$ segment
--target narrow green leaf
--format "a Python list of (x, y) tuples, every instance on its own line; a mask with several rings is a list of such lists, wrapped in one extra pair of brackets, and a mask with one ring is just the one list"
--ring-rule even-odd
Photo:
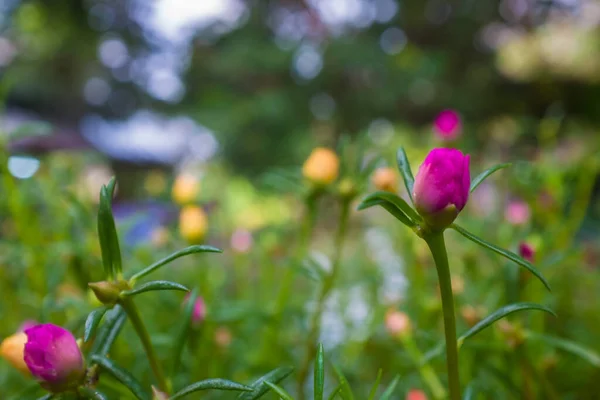
[(82, 387), (78, 390), (80, 395), (82, 395), (85, 399), (96, 400), (108, 400), (108, 397), (99, 391), (95, 389), (93, 389), (86, 387)]
[(380, 398), (380, 400), (389, 400), (393, 393), (398, 383), (400, 378), (398, 374), (387, 388)]
[(286, 400), (294, 400), (289, 393), (279, 386), (266, 381), (265, 384), (272, 390), (278, 394), (281, 399)]
[(466, 238), (481, 246), (486, 248), (510, 260), (527, 269), (543, 283), (546, 288), (550, 291), (551, 289), (548, 283), (541, 273), (529, 262), (525, 260), (521, 257), (514, 253), (487, 242), (469, 232), (463, 228), (453, 223), (450, 227)]
[(150, 291), (154, 291), (175, 290), (189, 292), (188, 288), (180, 284), (175, 282), (167, 281), (159, 280), (161, 281), (152, 281), (141, 285), (130, 290), (124, 291), (121, 294), (122, 297), (129, 297)]
[(380, 205), (401, 222), (411, 228), (416, 226), (417, 222), (420, 218), (412, 208), (401, 198), (393, 194), (385, 192), (376, 192), (366, 197), (358, 206), (357, 209), (360, 210), (366, 209), (375, 206)]
[(253, 390), (251, 387), (244, 385), (231, 381), (217, 378), (218, 379), (209, 379), (197, 382), (190, 385), (182, 389), (169, 398), (169, 400), (175, 400), (183, 398), (188, 395), (199, 391), (208, 390), (233, 391), (237, 391), (250, 392)]
[(293, 372), (294, 368), (292, 367), (279, 367), (256, 380), (250, 387), (253, 390), (250, 392), (245, 392), (240, 394), (237, 398), (239, 400), (254, 400), (258, 399), (262, 396), (269, 391), (269, 387), (265, 383), (266, 381), (277, 384), (287, 377)]
[(354, 395), (350, 386), (346, 378), (339, 367), (338, 367), (334, 365), (334, 369), (339, 381), (340, 385), (340, 393), (341, 397), (345, 400), (354, 400)]
[(106, 315), (104, 324), (99, 329), (90, 352), (90, 354), (96, 354), (104, 356), (104, 355), (108, 354), (113, 344), (121, 330), (126, 320), (126, 315), (121, 306), (117, 305)]
[(100, 202), (98, 212), (98, 231), (103, 263), (106, 275), (112, 277), (121, 273), (122, 269), (121, 255), (120, 250), (119, 241), (112, 212), (112, 199), (114, 192), (116, 181), (114, 176), (107, 186), (102, 187), (100, 193)]
[(511, 163), (503, 163), (505, 164), (500, 164), (492, 167), (484, 171), (472, 180), (470, 187), (470, 192), (472, 192), (488, 177), (495, 172), (501, 169), (511, 166)]
[(137, 273), (132, 276), (131, 279), (133, 281), (137, 280), (147, 275), (177, 259), (191, 254), (207, 252), (216, 253), (220, 253), (223, 251), (212, 246), (202, 245), (194, 245), (181, 250), (170, 255), (160, 260)]
[(173, 377), (176, 373), (179, 366), (184, 346), (189, 334), (192, 320), (192, 316), (197, 298), (197, 292), (195, 288), (190, 294), (186, 301), (181, 318), (182, 322), (174, 339), (174, 349), (172, 353), (172, 367)]
[(600, 354), (591, 349), (569, 340), (562, 338), (531, 332), (527, 332), (527, 338), (540, 341), (561, 350), (568, 352), (581, 358), (596, 367), (600, 369)]
[(43, 396), (38, 399), (39, 400), (50, 400), (55, 398), (55, 395), (53, 394), (47, 394)]
[(486, 317), (471, 328), (458, 339), (459, 348), (465, 340), (475, 335), (495, 322), (506, 316), (515, 312), (527, 310), (537, 310), (544, 311), (555, 316), (557, 315), (550, 309), (542, 305), (531, 303), (524, 302), (520, 303), (516, 303), (504, 306)]
[(139, 400), (146, 400), (149, 398), (149, 394), (145, 391), (140, 383), (127, 371), (117, 365), (111, 360), (105, 357), (96, 355), (92, 355), (91, 360), (99, 365), (103, 370), (107, 372), (129, 389), (132, 394)]
[(324, 392), (324, 349), (322, 343), (318, 343), (317, 353), (315, 358), (314, 373), (314, 400), (323, 400)]
[(475, 400), (475, 385), (472, 381), (471, 383), (469, 383), (465, 390), (463, 397), (463, 400)]
[(340, 393), (341, 389), (341, 385), (338, 385), (330, 394), (328, 398), (328, 400), (332, 400)]
[(84, 343), (86, 343), (94, 336), (99, 323), (106, 312), (108, 308), (103, 307), (95, 310), (90, 313), (87, 318), (85, 323), (84, 334)]
[(414, 204), (413, 193), (414, 179), (410, 164), (408, 160), (407, 156), (403, 147), (400, 147), (397, 153), (397, 163), (400, 171), (403, 178), (406, 189), (411, 200)]
[(375, 398), (382, 376), (382, 369), (379, 369), (378, 372), (375, 382), (372, 387), (369, 394), (368, 400), (372, 400)]

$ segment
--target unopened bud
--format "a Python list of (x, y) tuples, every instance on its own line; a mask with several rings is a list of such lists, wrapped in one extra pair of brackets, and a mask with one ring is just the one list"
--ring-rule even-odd
[(337, 179), (339, 171), (339, 158), (332, 150), (320, 147), (314, 149), (304, 164), (302, 170), (303, 176), (314, 184), (323, 186), (328, 185), (335, 181)]
[(388, 332), (391, 336), (396, 337), (401, 337), (409, 335), (412, 331), (412, 325), (410, 319), (407, 314), (403, 313), (404, 312), (390, 310), (386, 313), (385, 318), (385, 325)]
[(27, 340), (27, 335), (23, 332), (18, 332), (4, 339), (0, 344), (0, 356), (6, 360), (9, 364), (22, 373), (29, 376), (30, 374), (29, 370), (24, 360), (24, 347)]
[(132, 289), (126, 281), (118, 281), (114, 282), (102, 281), (98, 282), (89, 283), (88, 285), (92, 290), (99, 301), (103, 304), (112, 306), (116, 304), (122, 291)]
[(372, 182), (375, 187), (379, 190), (384, 191), (395, 193), (398, 191), (398, 175), (396, 171), (392, 168), (388, 167), (378, 168), (374, 173), (372, 177)]
[(152, 400), (168, 400), (169, 398), (169, 396), (165, 393), (157, 389), (156, 387), (152, 386), (152, 391), (153, 395)]

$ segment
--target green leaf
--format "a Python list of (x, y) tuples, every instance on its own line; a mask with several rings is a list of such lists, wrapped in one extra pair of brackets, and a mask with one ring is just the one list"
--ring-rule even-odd
[(399, 375), (397, 375), (387, 388), (380, 398), (380, 400), (389, 400), (393, 393), (399, 381)]
[(315, 358), (314, 373), (314, 400), (322, 400), (324, 395), (324, 349), (322, 343), (318, 343), (317, 353)]
[(216, 253), (220, 253), (223, 251), (212, 246), (202, 245), (193, 245), (172, 254), (160, 260), (137, 273), (132, 276), (131, 279), (133, 281), (137, 280), (147, 275), (177, 259), (191, 254), (207, 252)]
[(52, 134), (54, 129), (51, 123), (41, 121), (34, 121), (30, 122), (26, 122), (21, 124), (9, 134), (11, 140), (22, 138), (30, 136), (44, 136)]
[(234, 391), (240, 391), (249, 392), (253, 390), (252, 388), (242, 384), (227, 380), (223, 379), (215, 378), (217, 379), (209, 379), (197, 382), (190, 385), (182, 389), (169, 398), (169, 400), (173, 400), (180, 399), (190, 394), (198, 391), (209, 390)]
[(531, 332), (527, 332), (526, 337), (533, 340), (537, 340), (561, 350), (568, 352), (581, 358), (596, 367), (600, 369), (600, 354), (591, 349), (569, 340), (552, 336)]
[(50, 400), (55, 398), (55, 395), (53, 394), (47, 394), (43, 396), (38, 399), (39, 400)]
[(104, 355), (108, 354), (113, 344), (120, 332), (126, 320), (126, 315), (121, 306), (117, 305), (106, 315), (104, 324), (102, 326), (98, 331), (97, 335), (90, 352), (92, 354)]
[(531, 263), (514, 253), (487, 242), (469, 232), (463, 228), (453, 223), (450, 227), (466, 238), (481, 246), (486, 248), (514, 262), (528, 270), (540, 280), (550, 292), (551, 289), (546, 279), (542, 275)]
[(108, 397), (99, 391), (97, 390), (86, 387), (80, 387), (78, 391), (84, 398), (92, 400), (108, 400)]
[(511, 163), (503, 163), (505, 164), (500, 164), (492, 167), (484, 171), (472, 180), (470, 187), (470, 192), (472, 192), (488, 177), (495, 172), (501, 169), (511, 166)]
[(85, 323), (84, 334), (84, 343), (86, 343), (94, 336), (99, 323), (106, 312), (108, 308), (102, 307), (91, 312), (88, 316)]
[(341, 389), (341, 385), (338, 385), (330, 394), (328, 398), (328, 400), (332, 400), (340, 393)]
[(279, 367), (256, 380), (250, 387), (253, 390), (250, 392), (245, 392), (240, 394), (237, 398), (239, 400), (254, 400), (258, 399), (262, 396), (269, 391), (269, 387), (265, 383), (266, 381), (277, 384), (281, 381), (287, 377), (293, 372), (294, 368), (292, 367)]
[(348, 382), (346, 378), (339, 367), (338, 367), (334, 365), (334, 369), (339, 381), (340, 385), (340, 393), (341, 397), (345, 400), (354, 400), (354, 395)]
[(417, 226), (417, 221), (421, 219), (416, 212), (401, 198), (391, 193), (385, 192), (376, 192), (370, 195), (369, 195), (358, 205), (357, 209), (360, 210), (366, 209), (375, 206), (380, 205), (401, 222), (407, 226), (412, 227), (410, 228)]
[(122, 297), (129, 297), (150, 291), (154, 291), (175, 290), (189, 292), (188, 288), (180, 284), (175, 282), (159, 280), (160, 281), (152, 281), (141, 285), (130, 290), (124, 291), (121, 294)]
[(412, 171), (407, 156), (403, 147), (400, 147), (397, 153), (397, 164), (403, 178), (406, 189), (412, 203), (414, 204), (413, 193), (414, 179)]
[(379, 369), (378, 372), (375, 382), (372, 387), (369, 394), (368, 400), (372, 400), (374, 399), (382, 377), (382, 369)]
[(116, 181), (114, 176), (107, 186), (102, 186), (100, 193), (100, 202), (98, 212), (98, 233), (105, 273), (107, 277), (111, 278), (121, 273), (122, 269), (121, 255), (120, 250), (119, 241), (112, 212), (112, 199), (114, 192)]
[(139, 400), (146, 400), (149, 398), (149, 394), (145, 391), (140, 383), (127, 371), (117, 365), (111, 360), (105, 357), (97, 355), (92, 355), (91, 360), (99, 365), (103, 370), (107, 372), (129, 389), (132, 394)]
[(537, 310), (544, 311), (555, 316), (557, 315), (550, 309), (540, 304), (523, 302), (521, 303), (516, 303), (505, 306), (492, 313), (476, 324), (461, 336), (458, 340), (458, 346), (460, 347), (465, 340), (473, 336), (497, 321), (512, 313), (525, 310)]
[(266, 381), (265, 384), (275, 392), (279, 395), (280, 398), (284, 400), (294, 400), (289, 393), (279, 386)]
[(181, 318), (182, 322), (175, 337), (174, 345), (174, 349), (172, 353), (172, 366), (173, 376), (175, 375), (179, 366), (182, 352), (190, 330), (194, 308), (197, 297), (197, 291), (194, 289), (190, 294), (186, 301)]
[(463, 400), (475, 400), (475, 385), (472, 381), (471, 383), (469, 383), (465, 390), (463, 397)]

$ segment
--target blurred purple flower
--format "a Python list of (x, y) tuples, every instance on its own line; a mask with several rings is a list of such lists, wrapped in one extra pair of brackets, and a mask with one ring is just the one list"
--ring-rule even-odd
[(528, 243), (522, 242), (519, 246), (519, 253), (522, 258), (532, 263), (534, 262), (535, 255), (535, 251), (532, 246), (531, 247)]
[(24, 350), (24, 360), (33, 376), (40, 380), (43, 387), (54, 392), (64, 391), (78, 384), (85, 376), (85, 367), (83, 357), (76, 340), (69, 331), (53, 324), (40, 324), (26, 330), (27, 340)]
[(462, 125), (460, 115), (456, 111), (447, 109), (448, 110), (444, 110), (437, 115), (434, 121), (434, 131), (439, 138), (443, 140), (448, 141), (456, 139), (460, 134), (462, 129)]
[(413, 192), (414, 202), (418, 211), (430, 227), (441, 230), (451, 224), (465, 206), (468, 199), (470, 187), (469, 156), (456, 149), (439, 148), (431, 150), (420, 167), (416, 177)]

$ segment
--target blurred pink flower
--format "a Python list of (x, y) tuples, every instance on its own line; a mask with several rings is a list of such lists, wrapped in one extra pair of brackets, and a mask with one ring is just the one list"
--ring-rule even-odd
[(505, 219), (510, 223), (514, 225), (523, 225), (527, 223), (530, 219), (530, 209), (527, 203), (521, 200), (511, 200), (505, 210)]
[(233, 232), (231, 239), (231, 246), (234, 251), (241, 253), (247, 253), (251, 248), (253, 244), (253, 239), (252, 234), (248, 230), (242, 229), (238, 229)]
[(39, 324), (37, 321), (33, 320), (24, 320), (18, 329), (17, 331), (20, 332), (24, 332), (29, 329)]
[(437, 115), (434, 121), (434, 131), (439, 138), (443, 140), (453, 140), (457, 138), (460, 134), (462, 129), (462, 125), (460, 116), (457, 112), (453, 110), (448, 109), (444, 110)]
[(426, 394), (421, 390), (416, 389), (412, 389), (407, 393), (406, 400), (428, 400)]

